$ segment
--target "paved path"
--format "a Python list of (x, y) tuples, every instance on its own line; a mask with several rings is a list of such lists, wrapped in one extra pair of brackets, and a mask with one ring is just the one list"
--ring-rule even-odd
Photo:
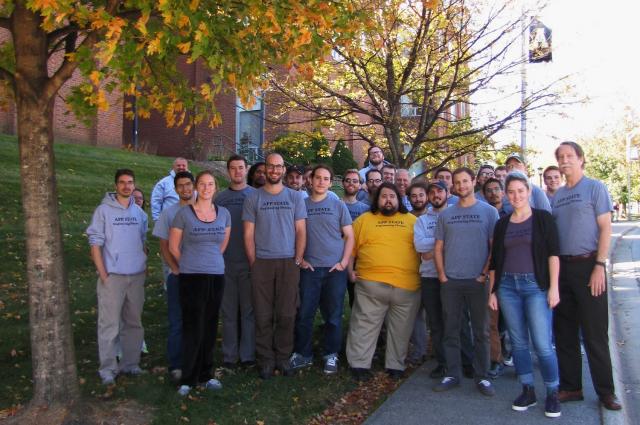
[[(610, 412), (601, 408), (590, 381), (590, 376), (585, 356), (583, 365), (584, 401), (563, 404), (562, 417), (554, 422), (560, 424), (593, 425), (640, 424), (639, 416), (631, 416), (640, 408), (640, 374), (621, 374), (626, 370), (640, 367), (640, 297), (637, 293), (635, 298), (630, 297), (631, 290), (618, 289), (623, 286), (638, 289), (637, 271), (640, 267), (640, 262), (636, 262), (637, 267), (632, 267), (633, 261), (640, 261), (640, 223), (621, 223), (614, 226), (611, 249), (615, 250), (612, 257), (613, 269), (612, 293), (610, 301), (612, 315), (611, 348), (619, 395), (623, 397), (624, 412)], [(538, 405), (525, 412), (516, 412), (511, 409), (512, 400), (520, 393), (521, 387), (516, 379), (514, 368), (506, 368), (505, 374), (494, 381), (497, 396), (487, 399), (477, 391), (472, 380), (464, 379), (460, 388), (443, 393), (435, 393), (430, 389), (436, 382), (428, 377), (428, 373), (436, 365), (430, 361), (414, 372), (366, 421), (365, 425), (410, 425), (417, 424), (446, 425), (469, 424), (475, 425), (548, 424), (552, 421), (544, 416), (544, 388), (537, 366), (536, 371), (536, 388), (539, 400)], [(631, 368), (621, 368), (621, 364), (627, 365), (631, 363), (635, 365)], [(631, 337), (630, 331), (636, 336), (632, 341), (626, 339)], [(620, 316), (627, 320), (618, 320)]]

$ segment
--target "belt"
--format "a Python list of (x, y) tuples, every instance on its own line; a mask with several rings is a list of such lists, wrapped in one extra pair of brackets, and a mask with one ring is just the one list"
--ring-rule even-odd
[(578, 262), (585, 262), (597, 258), (597, 251), (594, 251), (589, 253), (580, 255), (561, 255), (559, 256), (562, 261), (571, 263)]

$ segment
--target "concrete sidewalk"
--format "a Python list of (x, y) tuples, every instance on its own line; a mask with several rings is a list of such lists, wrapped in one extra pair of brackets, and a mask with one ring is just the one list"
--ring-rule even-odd
[[(517, 412), (511, 409), (511, 403), (520, 394), (521, 385), (517, 382), (514, 367), (505, 368), (505, 373), (493, 382), (497, 396), (489, 398), (479, 394), (472, 379), (463, 379), (459, 388), (443, 393), (434, 393), (431, 388), (437, 381), (429, 378), (429, 371), (435, 366), (435, 362), (431, 361), (424, 364), (409, 377), (366, 421), (365, 425), (416, 425), (420, 424), (443, 425), (472, 424), (473, 425), (548, 424), (555, 420), (544, 417), (544, 403), (545, 389), (536, 364), (536, 390), (538, 397), (538, 404), (525, 412)], [(585, 385), (584, 391), (585, 401), (575, 403), (566, 403), (562, 405), (562, 416), (554, 421), (560, 424), (591, 425), (601, 425), (599, 402), (591, 385)], [(583, 368), (585, 382), (590, 382), (589, 368)]]
[[(475, 425), (528, 424), (548, 424), (554, 421), (559, 424), (592, 425), (615, 425), (630, 424), (627, 410), (631, 407), (627, 402), (634, 402), (626, 397), (621, 375), (621, 363), (640, 356), (640, 351), (634, 351), (635, 356), (629, 354), (629, 348), (621, 358), (617, 343), (620, 337), (617, 333), (618, 327), (612, 304), (617, 296), (610, 294), (610, 346), (617, 392), (623, 403), (623, 412), (611, 412), (601, 407), (592, 386), (586, 356), (583, 356), (583, 388), (585, 400), (581, 402), (573, 402), (562, 404), (562, 416), (556, 420), (544, 417), (544, 400), (545, 390), (534, 358), (538, 404), (525, 412), (517, 412), (511, 409), (511, 403), (520, 393), (521, 387), (516, 378), (514, 367), (505, 368), (505, 373), (493, 382), (496, 390), (496, 396), (491, 398), (484, 397), (477, 390), (472, 380), (464, 378), (459, 388), (443, 393), (434, 393), (431, 388), (437, 381), (429, 378), (429, 372), (435, 365), (434, 361), (427, 362), (412, 374), (366, 421), (365, 425), (416, 425), (420, 424), (445, 425), (470, 424)], [(623, 238), (625, 234), (640, 232), (640, 223), (621, 223), (614, 226), (614, 233), (611, 246), (613, 275), (610, 287), (630, 286), (636, 278), (637, 274), (621, 268), (616, 263), (628, 263), (637, 259), (631, 256), (632, 250), (620, 244), (621, 252), (616, 252), (617, 242)], [(617, 282), (621, 278), (633, 279), (633, 281)]]

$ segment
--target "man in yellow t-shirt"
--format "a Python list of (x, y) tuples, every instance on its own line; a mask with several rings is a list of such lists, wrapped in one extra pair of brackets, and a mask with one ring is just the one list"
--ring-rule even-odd
[[(416, 217), (408, 213), (401, 201), (399, 191), (393, 184), (385, 182), (378, 189), (373, 199), (371, 210), (357, 218), (353, 225), (355, 242), (349, 268), (352, 280), (356, 281), (355, 288), (355, 300), (351, 315), (346, 351), (348, 361), (356, 380), (367, 380), (370, 376), (370, 368), (378, 336), (382, 325), (387, 317), (387, 344), (385, 356), (385, 368), (392, 378), (399, 379), (403, 375), (412, 327), (406, 325), (414, 322), (420, 302), (419, 256), (413, 246), (413, 231)], [(353, 263), (357, 257), (357, 267), (353, 271)]]

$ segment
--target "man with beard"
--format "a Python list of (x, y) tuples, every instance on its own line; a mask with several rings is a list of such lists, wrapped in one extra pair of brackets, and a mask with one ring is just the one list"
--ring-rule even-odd
[(428, 186), (426, 182), (421, 181), (417, 181), (410, 185), (407, 191), (408, 195), (408, 198), (412, 208), (411, 213), (417, 217), (419, 217), (425, 213), (428, 203)]
[(231, 218), (231, 232), (228, 245), (224, 253), (225, 269), (225, 286), (223, 294), (221, 309), (222, 315), (222, 341), (223, 367), (234, 369), (239, 359), (243, 366), (252, 366), (255, 362), (255, 325), (254, 312), (251, 297), (251, 288), (250, 269), (244, 246), (244, 232), (242, 220), (242, 212), (245, 199), (250, 194), (257, 190), (246, 183), (247, 169), (247, 162), (243, 156), (233, 155), (227, 161), (227, 167), (230, 183), (229, 188), (217, 194), (214, 201), (216, 205), (224, 207), (229, 211)]
[(350, 169), (345, 171), (342, 182), (344, 193), (343, 201), (347, 207), (352, 220), (354, 220), (365, 212), (369, 210), (369, 206), (366, 204), (357, 200), (358, 193), (360, 192), (361, 186), (360, 176), (356, 169)]
[(500, 217), (502, 217), (507, 214), (504, 208), (503, 202), (504, 198), (504, 190), (503, 185), (499, 179), (495, 178), (489, 178), (485, 183), (483, 187), (483, 191), (485, 198), (490, 205), (497, 209)]
[(369, 195), (367, 199), (361, 201), (365, 203), (370, 206), (374, 197), (378, 187), (383, 183), (381, 171), (375, 170), (369, 170), (366, 174), (366, 178), (365, 182)]
[(255, 188), (260, 188), (265, 184), (266, 180), (265, 175), (266, 177), (265, 162), (257, 162), (250, 167), (248, 172), (247, 181), (248, 185)]
[(412, 212), (412, 206), (409, 199), (408, 195), (407, 190), (411, 182), (409, 171), (405, 169), (398, 169), (396, 173), (395, 179), (395, 183), (401, 195), (401, 200), (403, 204), (404, 204), (408, 211)]
[(368, 165), (365, 167), (359, 170), (359, 172), (361, 179), (366, 181), (366, 173), (371, 170), (375, 170), (382, 171), (382, 166), (388, 163), (384, 158), (384, 154), (381, 148), (377, 146), (371, 146), (368, 150)]
[(251, 280), (255, 317), (256, 349), (260, 378), (267, 379), (271, 377), (276, 366), (286, 376), (290, 375), (289, 356), (293, 350), (294, 327), (298, 299), (299, 267), (302, 261), (306, 242), (306, 231), (305, 220), (307, 215), (304, 201), (301, 194), (283, 186), (282, 179), (285, 167), (283, 157), (275, 152), (266, 157), (267, 180), (263, 187), (248, 195), (244, 202), (242, 218), (244, 222), (244, 243), (248, 262), (251, 268)]
[[(386, 342), (385, 365), (388, 374), (395, 379), (401, 378), (404, 372), (409, 339), (412, 329), (405, 324), (415, 319), (420, 300), (418, 267), (419, 259), (413, 244), (413, 230), (416, 218), (407, 212), (405, 207), (400, 203), (398, 190), (393, 184), (385, 182), (376, 191), (370, 211), (359, 217), (354, 224), (355, 243), (349, 269), (352, 279), (356, 281), (356, 296), (351, 316), (346, 348), (347, 358), (355, 378), (363, 381), (370, 377), (370, 368), (380, 330), (386, 318), (387, 337)], [(354, 270), (354, 259), (358, 259)]]
[(488, 296), (487, 271), (494, 226), (499, 217), (496, 209), (486, 203), (477, 201), (474, 194), (475, 179), (473, 171), (465, 167), (457, 169), (453, 174), (453, 182), (460, 199), (457, 204), (444, 210), (438, 218), (435, 235), (434, 260), (441, 287), (441, 296), (445, 329), (443, 342), (447, 366), (447, 374), (438, 385), (433, 388), (436, 392), (449, 390), (460, 385), (461, 367), (460, 342), (460, 330), (462, 318), (462, 312), (466, 305), (469, 309), (474, 339), (474, 355), (473, 364), (477, 389), (485, 396), (495, 396), (495, 391), (487, 376), (489, 364), (488, 311), (487, 306)]
[(433, 177), (436, 180), (442, 181), (446, 185), (448, 193), (447, 204), (450, 206), (456, 204), (458, 201), (458, 197), (453, 194), (453, 182), (452, 180), (453, 176), (452, 172), (449, 168), (445, 167), (440, 167), (434, 172)]
[(443, 346), (443, 338), (444, 330), (440, 292), (440, 284), (434, 262), (435, 231), (438, 217), (443, 210), (447, 208), (448, 190), (445, 183), (440, 180), (429, 184), (427, 189), (428, 201), (431, 205), (427, 212), (419, 217), (414, 228), (414, 242), (416, 250), (421, 256), (421, 263), (420, 268), (422, 305), (425, 310), (433, 348), (438, 366), (430, 372), (431, 379), (442, 379), (446, 373), (446, 359)]
[(305, 167), (298, 165), (292, 165), (287, 168), (285, 179), (285, 185), (289, 188), (302, 194), (303, 198), (307, 198), (309, 195), (306, 189)]
[(153, 229), (153, 235), (159, 238), (160, 253), (163, 260), (163, 268), (170, 270), (165, 277), (167, 302), (168, 324), (167, 354), (169, 362), (169, 373), (172, 381), (179, 382), (182, 376), (182, 311), (180, 303), (179, 284), (179, 271), (178, 262), (169, 251), (169, 235), (172, 222), (180, 208), (191, 203), (193, 195), (195, 178), (189, 171), (181, 171), (175, 174), (174, 180), (175, 190), (179, 197), (179, 202), (163, 210), (160, 215)]
[(545, 183), (546, 189), (545, 193), (547, 196), (550, 202), (552, 202), (553, 198), (557, 191), (562, 185), (562, 176), (559, 168), (555, 165), (551, 165), (546, 168), (543, 172), (543, 179)]

